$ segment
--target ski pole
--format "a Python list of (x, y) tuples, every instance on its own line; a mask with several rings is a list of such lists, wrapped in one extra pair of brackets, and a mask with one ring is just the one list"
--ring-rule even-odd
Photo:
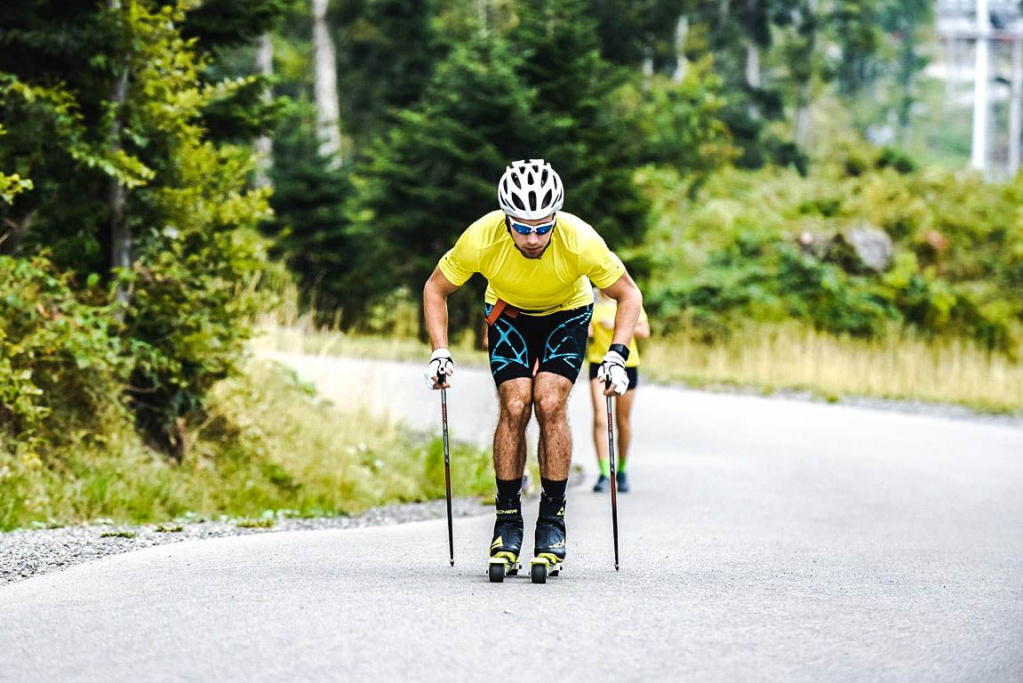
[(443, 386), (445, 379), (445, 374), (442, 372), (438, 372), (437, 383), (442, 385), (441, 392), (443, 439), (445, 474), (447, 517), (448, 531), (450, 565), (454, 566), (453, 541), (452, 503), (451, 488), (449, 447), (447, 405), (446, 396), (446, 390)]
[[(615, 570), (619, 571), (619, 558), (618, 525), (616, 495), (616, 474), (613, 425), (612, 408), (612, 396), (606, 396), (609, 451), (609, 465), (611, 474), (610, 479), (614, 546), (615, 562)], [(610, 388), (611, 384), (610, 380), (606, 380), (606, 388)]]

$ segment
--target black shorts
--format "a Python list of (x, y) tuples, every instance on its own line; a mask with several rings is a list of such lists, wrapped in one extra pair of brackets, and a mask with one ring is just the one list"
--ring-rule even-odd
[[(496, 386), (512, 378), (533, 377), (533, 369), (539, 363), (538, 372), (548, 372), (560, 375), (574, 383), (583, 364), (588, 338), (587, 332), (592, 313), (592, 304), (582, 307), (543, 316), (528, 315), (520, 312), (514, 319), (503, 313), (488, 330), (488, 344), (491, 370)], [(485, 304), (485, 314), (489, 314), (493, 305)]]
[[(635, 389), (638, 385), (639, 380), (638, 367), (625, 367), (629, 383), (628, 389), (630, 390)], [(596, 379), (600, 363), (591, 363), (589, 365), (589, 376), (591, 380)]]

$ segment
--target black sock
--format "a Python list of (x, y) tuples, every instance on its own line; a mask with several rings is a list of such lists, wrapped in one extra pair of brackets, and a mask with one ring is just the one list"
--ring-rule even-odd
[(496, 479), (498, 497), (506, 499), (519, 499), (522, 483), (522, 477), (510, 480)]
[(567, 480), (553, 480), (545, 478), (541, 478), (543, 492), (546, 494), (548, 498), (565, 498), (567, 487)]

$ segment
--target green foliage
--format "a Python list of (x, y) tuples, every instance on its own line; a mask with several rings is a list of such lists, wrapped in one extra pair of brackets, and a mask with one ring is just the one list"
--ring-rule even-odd
[(662, 78), (656, 78), (641, 93), (635, 85), (626, 86), (618, 95), (624, 106), (633, 109), (625, 115), (635, 117), (629, 129), (635, 138), (634, 144), (644, 162), (672, 167), (684, 176), (701, 177), (725, 165), (735, 155), (728, 129), (718, 117), (724, 102), (718, 95), (720, 80), (711, 70), (712, 62), (708, 59), (691, 66), (682, 82), (677, 84)]
[[(444, 495), (443, 460), (437, 471), (439, 440), (398, 430), (387, 422), (346, 407), (335, 408), (316, 398), (313, 391), (290, 372), (268, 362), (249, 363), (241, 374), (218, 383), (209, 395), (207, 419), (187, 430), (191, 447), (181, 463), (173, 464), (145, 449), (124, 429), (110, 428), (102, 445), (72, 434), (69, 443), (54, 450), (56, 466), (46, 466), (21, 444), (0, 442), (0, 531), (37, 523), (68, 524), (104, 518), (121, 523), (167, 522), (190, 515), (273, 519), (279, 511), (302, 516), (356, 514), (375, 505), (423, 500)], [(453, 486), (457, 495), (480, 495), (493, 489), (493, 473), (487, 451), (453, 442), (451, 449)]]
[(596, 19), (596, 32), (600, 42), (601, 57), (614, 64), (633, 67), (637, 67), (647, 58), (652, 58), (657, 65), (664, 64), (672, 69), (676, 64), (675, 37), (677, 21), (692, 4), (686, 0), (590, 0), (587, 4), (587, 14)]
[[(341, 299), (348, 323), (364, 314), (368, 302), (383, 300), (397, 289), (417, 293), (439, 258), (471, 221), (494, 207), (494, 185), (509, 160), (542, 156), (552, 162), (566, 185), (566, 208), (592, 223), (605, 238), (626, 256), (633, 271), (641, 276), (645, 262), (627, 249), (640, 243), (647, 228), (647, 204), (631, 179), (635, 168), (642, 163), (670, 164), (687, 177), (699, 178), (726, 163), (732, 154), (728, 132), (716, 117), (723, 103), (717, 96), (719, 84), (707, 61), (694, 65), (680, 84), (658, 79), (645, 87), (602, 58), (595, 23), (583, 1), (532, 0), (515, 4), (514, 17), (501, 31), (477, 32), (458, 45), (438, 65), (419, 104), (397, 114), (396, 123), (385, 137), (366, 149), (351, 179), (346, 242), (336, 237), (330, 243), (349, 245), (343, 256), (317, 258), (349, 259), (348, 268), (326, 273), (319, 287)], [(478, 298), (454, 298), (451, 307), (451, 327), (458, 331), (478, 319)], [(310, 245), (326, 243), (317, 236)]]
[(333, 4), (328, 17), (336, 28), (338, 77), (344, 91), (340, 102), (342, 119), (348, 132), (361, 143), (366, 143), (386, 131), (392, 123), (395, 110), (412, 108), (421, 98), (437, 62), (443, 55), (441, 39), (431, 23), (435, 11), (432, 0), (342, 0)]
[(274, 239), (273, 255), (282, 257), (299, 282), (306, 295), (315, 298), (315, 308), (331, 312), (349, 305), (354, 297), (347, 293), (342, 274), (356, 269), (359, 264), (359, 248), (347, 229), (350, 222), (344, 211), (344, 204), (351, 194), (350, 167), (331, 168), (329, 160), (320, 157), (315, 132), (315, 116), (310, 106), (293, 106), (289, 117), (276, 138), (271, 179), (274, 190), (270, 200), (274, 216), (262, 224), (261, 229)]
[[(342, 279), (338, 290), (348, 292), (348, 311), (364, 305), (369, 296), (385, 294), (402, 285), (418, 292), (440, 258), (470, 222), (495, 207), (496, 182), (508, 160), (530, 156), (535, 129), (529, 115), (533, 94), (521, 85), (514, 69), (519, 62), (502, 40), (482, 37), (459, 47), (439, 66), (419, 107), (402, 112), (390, 134), (369, 152), (353, 179), (356, 192), (351, 210), (353, 243), (361, 250), (359, 264)], [(468, 300), (465, 309), (452, 311), (454, 325), (464, 325), (480, 303)]]
[[(0, 255), (0, 445), (4, 433), (34, 447), (46, 441), (62, 441), (75, 435), (94, 432), (97, 438), (106, 426), (104, 419), (123, 415), (117, 399), (127, 364), (117, 335), (115, 308), (83, 302), (71, 276), (60, 274), (45, 258), (21, 259)], [(102, 297), (101, 293), (86, 289), (82, 294)]]
[(534, 120), (529, 154), (508, 158), (542, 157), (551, 162), (565, 184), (566, 208), (591, 223), (609, 243), (618, 247), (640, 242), (646, 230), (646, 205), (632, 182), (632, 171), (638, 159), (628, 120), (616, 115), (615, 92), (625, 81), (626, 75), (601, 58), (595, 22), (583, 0), (525, 0), (516, 6), (520, 22), (508, 35), (509, 44), (523, 59), (516, 72), (523, 84), (536, 94), (529, 104), (531, 116)]
[[(135, 193), (131, 203), (134, 214), (149, 224), (163, 227), (140, 234), (134, 271), (118, 275), (133, 291), (126, 321), (135, 360), (130, 391), (139, 425), (160, 445), (181, 456), (180, 420), (201, 416), (204, 397), (214, 382), (231, 374), (248, 335), (247, 323), (257, 306), (249, 287), (266, 262), (265, 251), (253, 229), (267, 215), (266, 190), (246, 190), (244, 184), (253, 159), (250, 151), (205, 142), (199, 114), (206, 105), (241, 85), (238, 81), (203, 86), (199, 74), (201, 64), (179, 32), (183, 13), (168, 7), (150, 13), (138, 7), (130, 19), (130, 30), (138, 39), (133, 89), (127, 103), (127, 135), (147, 138), (147, 150), (160, 152), (150, 163), (161, 172), (157, 179)], [(173, 59), (174, 69), (161, 68), (166, 59)]]
[[(663, 214), (665, 222), (645, 248), (657, 267), (646, 292), (648, 305), (666, 331), (694, 326), (713, 338), (746, 321), (777, 323), (794, 318), (824, 332), (870, 338), (883, 336), (893, 329), (908, 328), (924, 336), (968, 336), (992, 349), (1016, 353), (1023, 341), (1023, 266), (1023, 230), (1019, 205), (1023, 185), (990, 186), (971, 178), (933, 172), (899, 173), (887, 167), (886, 154), (878, 153), (877, 170), (859, 167), (856, 175), (835, 180), (801, 180), (775, 169), (748, 176), (729, 171), (717, 175), (704, 186), (698, 199), (686, 201), (679, 218)], [(894, 242), (895, 258), (883, 273), (866, 269), (842, 237), (843, 231), (866, 224), (883, 229)], [(650, 191), (659, 193), (656, 176), (643, 178)], [(655, 199), (655, 206), (672, 206)]]
[[(12, 32), (16, 55), (40, 57), (34, 62), (17, 63), (0, 57), (0, 92), (0, 111), (18, 122), (0, 141), (2, 157), (31, 172), (36, 189), (5, 210), (12, 252), (33, 253), (49, 244), (58, 269), (70, 268), (83, 281), (105, 280), (120, 285), (120, 298), (129, 304), (117, 311), (125, 326), (115, 331), (130, 371), (118, 377), (128, 381), (138, 424), (158, 444), (181, 456), (181, 421), (201, 416), (204, 396), (215, 381), (231, 373), (243, 347), (256, 301), (247, 288), (266, 264), (265, 248), (254, 232), (255, 224), (267, 216), (266, 192), (246, 190), (245, 180), (252, 166), (249, 150), (210, 143), (201, 122), (204, 109), (251, 85), (251, 78), (204, 84), (201, 74), (204, 64), (181, 31), (188, 3), (133, 2), (108, 7), (69, 5), (50, 18), (22, 7), (15, 15), (23, 29)], [(134, 236), (132, 269), (110, 273), (109, 248), (118, 222)], [(63, 68), (85, 41), (96, 51), (91, 58), (64, 72)], [(62, 42), (46, 33), (47, 20), (76, 39)], [(78, 363), (104, 362), (103, 357), (82, 347)], [(127, 194), (122, 205), (109, 199), (115, 184)], [(94, 316), (112, 315), (101, 299), (94, 302)], [(62, 23), (73, 16), (79, 23), (72, 26)], [(53, 85), (68, 74), (70, 83)], [(124, 82), (123, 97), (115, 94)]]
[(835, 4), (827, 23), (827, 29), (829, 36), (840, 45), (840, 56), (832, 61), (829, 67), (833, 74), (840, 93), (847, 96), (855, 96), (875, 78), (876, 56), (882, 44), (883, 34), (879, 24), (879, 0), (841, 0)]
[[(5, 204), (11, 204), (15, 196), (24, 191), (32, 189), (33, 185), (30, 179), (24, 179), (17, 173), (11, 174), (7, 174), (0, 172), (0, 205)], [(0, 124), (0, 137), (5, 133), (3, 126)]]
[(19, 174), (14, 174), (8, 175), (4, 174), (0, 174), (0, 201), (7, 204), (12, 203), (15, 195), (27, 190), (31, 190), (33, 186), (31, 180), (27, 179), (22, 179)]
[(298, 4), (298, 0), (203, 0), (190, 8), (182, 24), (181, 33), (187, 39), (195, 39), (199, 50), (210, 52), (222, 47), (250, 43), (262, 35), (275, 29), (281, 22), (285, 14)]
[[(240, 144), (248, 142), (261, 135), (268, 134), (277, 128), (282, 122), (288, 107), (288, 100), (282, 97), (264, 101), (264, 93), (269, 86), (269, 79), (261, 76), (246, 76), (235, 79), (231, 89), (209, 102), (202, 111), (202, 125), (208, 138), (215, 141)], [(215, 76), (218, 70), (207, 69), (206, 77)]]

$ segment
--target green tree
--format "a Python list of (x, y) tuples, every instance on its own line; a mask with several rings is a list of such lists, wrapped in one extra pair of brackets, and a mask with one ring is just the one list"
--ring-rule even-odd
[(264, 232), (274, 238), (274, 253), (283, 257), (288, 267), (297, 277), (306, 301), (315, 296), (315, 308), (328, 313), (351, 306), (353, 297), (346, 293), (343, 276), (357, 267), (360, 253), (348, 230), (349, 221), (344, 208), (351, 194), (350, 165), (332, 169), (330, 161), (319, 155), (314, 113), (311, 104), (292, 106), (292, 114), (280, 129), (275, 140), (275, 162), (270, 174), (274, 191), (270, 200), (275, 216), (261, 225)]
[(933, 3), (928, 0), (890, 0), (881, 11), (881, 25), (897, 44), (897, 59), (895, 70), (897, 93), (895, 100), (895, 108), (899, 124), (899, 131), (902, 144), (906, 143), (909, 131), (910, 113), (911, 108), (916, 99), (915, 85), (916, 77), (926, 66), (928, 61), (922, 50), (922, 34), (930, 28), (933, 20)]
[(31, 172), (36, 188), (5, 210), (9, 222), (23, 227), (17, 243), (21, 254), (50, 248), (60, 269), (69, 268), (86, 282), (111, 277), (121, 292), (122, 346), (130, 355), (130, 394), (138, 423), (157, 443), (181, 455), (183, 422), (201, 413), (204, 397), (213, 382), (231, 372), (242, 350), (254, 301), (245, 288), (265, 264), (264, 249), (251, 228), (266, 215), (265, 193), (245, 190), (245, 178), (252, 164), (249, 150), (210, 142), (202, 125), (204, 107), (242, 86), (243, 82), (204, 83), (200, 75), (203, 62), (181, 33), (185, 8), (138, 0), (121, 4), (112, 0), (103, 6), (70, 2), (49, 13), (38, 12), (34, 2), (16, 3), (10, 17), (19, 23), (5, 35), (13, 47), (0, 62), (0, 114), (18, 123), (0, 142), (4, 163)]
[(770, 129), (771, 122), (785, 120), (787, 104), (794, 104), (791, 89), (786, 87), (787, 82), (799, 80), (800, 75), (792, 76), (792, 59), (783, 59), (777, 70), (770, 68), (773, 56), (787, 46), (776, 44), (776, 35), (786, 36), (786, 30), (800, 17), (799, 0), (731, 0), (722, 4), (697, 3), (691, 13), (694, 38), (690, 41), (695, 50), (709, 50), (714, 58), (714, 70), (722, 79), (720, 93), (724, 100), (719, 117), (727, 125), (739, 153), (735, 160), (736, 165), (746, 168), (758, 168), (768, 163), (786, 166), (792, 164), (806, 173), (806, 156), (790, 138), (781, 137)]
[(671, 68), (675, 65), (675, 47), (674, 43), (677, 20), (695, 4), (688, 0), (588, 0), (587, 5), (587, 15), (595, 18), (601, 56), (610, 63), (636, 68), (648, 59)]
[(876, 78), (877, 62), (877, 53), (881, 46), (883, 34), (879, 24), (880, 18), (877, 0), (842, 0), (837, 2), (828, 20), (828, 36), (840, 49), (840, 56), (831, 63), (830, 68), (834, 75), (839, 94), (848, 97), (855, 97)]
[[(369, 299), (403, 287), (417, 295), (439, 258), (474, 219), (496, 208), (496, 184), (508, 160), (529, 157), (537, 148), (537, 130), (530, 109), (536, 94), (522, 86), (516, 70), (520, 60), (504, 41), (491, 35), (476, 37), (459, 46), (438, 67), (419, 106), (401, 112), (390, 134), (368, 151), (353, 180), (358, 191), (351, 208), (353, 223), (350, 233), (360, 254), (356, 268), (343, 275), (337, 290), (348, 292), (349, 304), (345, 311), (355, 311)], [(463, 327), (478, 314), (479, 300), (466, 297), (452, 304), (452, 326)]]
[(437, 60), (444, 53), (433, 27), (434, 3), (430, 0), (341, 0), (333, 5), (328, 17), (336, 28), (338, 72), (341, 95), (341, 115), (347, 129), (356, 139), (357, 144), (364, 144), (385, 131), (393, 122), (395, 111), (411, 107), (419, 101)]
[(566, 190), (566, 209), (588, 220), (610, 244), (616, 247), (638, 243), (646, 231), (646, 205), (632, 181), (637, 155), (626, 119), (617, 115), (616, 93), (626, 80), (625, 74), (601, 58), (595, 23), (584, 0), (524, 0), (516, 5), (520, 23), (508, 34), (509, 43), (524, 58), (520, 71), (523, 83), (537, 93), (531, 110), (536, 130), (528, 157), (542, 157), (551, 162), (564, 181)]

